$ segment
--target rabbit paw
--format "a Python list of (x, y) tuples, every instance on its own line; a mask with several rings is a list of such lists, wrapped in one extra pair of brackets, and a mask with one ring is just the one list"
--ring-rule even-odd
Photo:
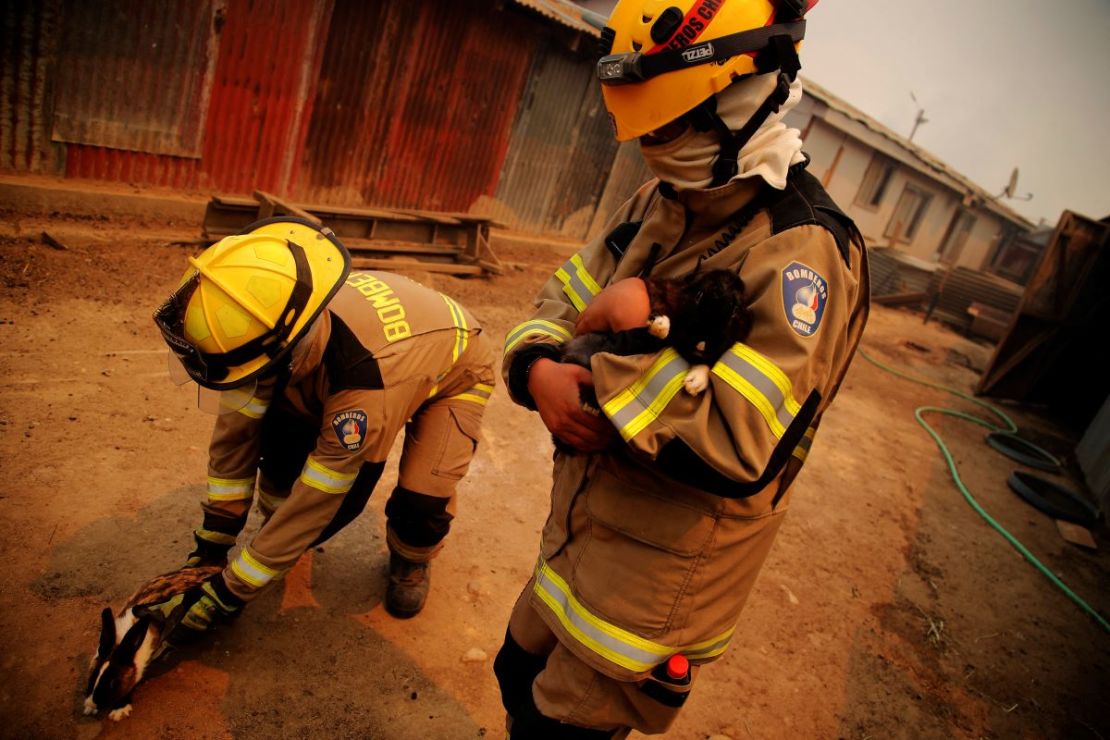
[(665, 339), (669, 334), (671, 324), (668, 316), (664, 315), (650, 317), (648, 324), (649, 333), (653, 336), (660, 339)]
[(111, 711), (108, 717), (114, 721), (119, 721), (130, 716), (132, 709), (131, 703)]
[(709, 367), (706, 365), (695, 365), (690, 368), (683, 381), (683, 385), (686, 392), (691, 395), (697, 395), (703, 392), (708, 386), (709, 374)]
[(97, 711), (97, 707), (91, 697), (86, 697), (84, 701), (83, 712), (84, 715), (94, 715)]

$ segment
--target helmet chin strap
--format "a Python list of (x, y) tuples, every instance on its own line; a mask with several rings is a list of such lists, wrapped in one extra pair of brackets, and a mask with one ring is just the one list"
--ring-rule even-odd
[(757, 69), (761, 74), (779, 69), (775, 88), (744, 125), (736, 132), (731, 131), (726, 123), (717, 113), (717, 95), (710, 97), (685, 115), (697, 131), (715, 131), (720, 141), (720, 152), (713, 165), (711, 188), (720, 186), (731, 180), (739, 172), (738, 157), (742, 148), (773, 113), (777, 113), (789, 97), (791, 84), (796, 78), (800, 65), (793, 39), (788, 35), (775, 35), (769, 40), (768, 45), (757, 57)]

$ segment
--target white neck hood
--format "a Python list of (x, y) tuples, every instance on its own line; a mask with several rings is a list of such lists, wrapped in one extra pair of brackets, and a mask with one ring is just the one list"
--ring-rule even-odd
[[(732, 180), (760, 177), (775, 189), (784, 189), (789, 167), (804, 160), (800, 132), (785, 125), (781, 120), (801, 99), (803, 89), (799, 78), (791, 84), (789, 97), (778, 112), (771, 115), (741, 149), (738, 158), (738, 173)], [(674, 140), (657, 146), (641, 146), (641, 151), (649, 167), (661, 180), (672, 184), (677, 189), (705, 189), (712, 181), (712, 166), (720, 149), (716, 132), (699, 132), (691, 128)], [(774, 89), (778, 75), (777, 71), (737, 82), (718, 94), (717, 112), (732, 132), (739, 130), (752, 116)]]

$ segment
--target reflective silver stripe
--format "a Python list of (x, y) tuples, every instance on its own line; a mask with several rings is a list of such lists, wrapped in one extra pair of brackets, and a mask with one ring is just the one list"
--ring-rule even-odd
[(656, 419), (677, 393), (690, 366), (672, 347), (662, 352), (640, 379), (604, 404), (603, 410), (626, 441), (630, 440)]
[(209, 500), (218, 501), (229, 501), (250, 499), (253, 494), (254, 478), (232, 479), (226, 479), (209, 476), (207, 480), (207, 495)]
[(253, 396), (239, 388), (221, 392), (220, 405), (230, 411), (234, 411), (254, 419), (261, 419), (265, 414), (268, 408), (268, 402)]
[(259, 419), (263, 418), (268, 408), (268, 403), (260, 401), (259, 399), (252, 397), (248, 403), (239, 409), (239, 413), (254, 419)]
[(583, 311), (595, 295), (600, 292), (601, 288), (585, 267), (580, 255), (575, 255), (556, 271), (556, 275), (563, 284), (563, 291), (578, 311)]
[(611, 662), (635, 672), (649, 670), (660, 663), (673, 653), (673, 649), (652, 643), (633, 634), (601, 620), (587, 611), (573, 595), (565, 583), (544, 562), (537, 570), (534, 591), (551, 609), (560, 622), (575, 639)]
[(789, 380), (785, 373), (765, 357), (746, 345), (738, 343), (723, 355), (711, 371), (743, 396), (759, 411), (776, 437), (781, 437), (794, 418), (800, 407), (791, 392)]
[(449, 399), (456, 400), (468, 401), (484, 405), (488, 402), (493, 389), (493, 385), (483, 384), (477, 384), (468, 390), (456, 395), (448, 397)]
[(792, 455), (804, 462), (808, 456), (816, 430), (810, 426), (806, 431), (802, 438), (792, 452)]
[(722, 654), (729, 643), (734, 630), (730, 629), (722, 634), (701, 642), (684, 646), (670, 646), (648, 640), (602, 619), (588, 610), (574, 595), (567, 583), (540, 558), (537, 564), (533, 590), (572, 637), (584, 646), (610, 662), (634, 672), (648, 671), (672, 655), (680, 653), (691, 659), (707, 659)]
[(531, 334), (539, 334), (554, 339), (560, 344), (564, 343), (571, 338), (571, 333), (565, 328), (554, 322), (540, 319), (535, 319), (523, 323), (511, 330), (506, 337), (504, 350), (506, 354)]
[(288, 497), (279, 497), (267, 493), (260, 488), (258, 492), (258, 501), (261, 507), (272, 512), (276, 511), (280, 505), (286, 501)]
[(733, 630), (731, 630), (723, 636), (706, 644), (701, 644), (683, 649), (683, 653), (689, 660), (705, 659), (718, 656), (726, 650), (732, 638)]
[(281, 572), (265, 566), (250, 554), (248, 550), (244, 548), (230, 566), (232, 570), (241, 580), (255, 587), (263, 587)]
[(344, 474), (329, 468), (309, 457), (306, 461), (300, 477), (301, 481), (307, 485), (325, 493), (334, 494), (345, 494), (353, 485), (357, 473)]

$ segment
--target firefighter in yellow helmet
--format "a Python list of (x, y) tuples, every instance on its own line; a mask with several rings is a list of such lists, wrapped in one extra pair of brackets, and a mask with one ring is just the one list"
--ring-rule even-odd
[[(385, 604), (391, 614), (405, 619), (421, 611), (428, 593), (429, 562), (439, 549), (453, 519), (455, 488), (475, 452), (483, 410), (493, 388), (492, 350), (474, 317), (451, 298), (395, 274), (351, 271), (349, 255), (330, 230), (299, 219), (279, 218), (258, 222), (239, 235), (226, 238), (193, 259), (181, 285), (154, 316), (171, 353), (172, 376), (197, 382), (202, 406), (218, 414), (209, 452), (208, 479), (203, 522), (194, 532), (196, 546), (186, 564), (227, 566), (203, 586), (150, 608), (170, 620), (170, 642), (182, 642), (233, 616), (265, 586), (291, 568), (306, 549), (326, 540), (361, 513), (380, 475), (396, 435), (406, 429), (397, 485), (386, 507), (390, 571)], [(228, 556), (255, 500), (266, 519), (255, 537), (228, 564)]]
[[(638, 139), (644, 158), (656, 176), (613, 214), (604, 236), (586, 245), (543, 285), (533, 315), (508, 332), (502, 370), (514, 401), (536, 411), (549, 430), (579, 454), (556, 454), (550, 514), (543, 529), (535, 570), (514, 607), (495, 666), (512, 738), (620, 738), (633, 730), (659, 734), (671, 727), (703, 665), (721, 656), (733, 638), (760, 639), (740, 622), (740, 613), (791, 501), (791, 484), (805, 461), (823, 416), (841, 384), (865, 324), (868, 306), (866, 258), (860, 233), (806, 169), (800, 134), (781, 120), (801, 96), (798, 52), (812, 0), (620, 0), (602, 34), (603, 54), (597, 70), (618, 140)], [(682, 383), (689, 366), (674, 350), (635, 356), (594, 355), (590, 370), (560, 362), (560, 346), (576, 333), (644, 327), (650, 309), (645, 277), (676, 277), (711, 268), (735, 271), (743, 281), (753, 329), (714, 362), (704, 393), (686, 393)], [(599, 418), (581, 409), (579, 387), (591, 383), (604, 413)]]

